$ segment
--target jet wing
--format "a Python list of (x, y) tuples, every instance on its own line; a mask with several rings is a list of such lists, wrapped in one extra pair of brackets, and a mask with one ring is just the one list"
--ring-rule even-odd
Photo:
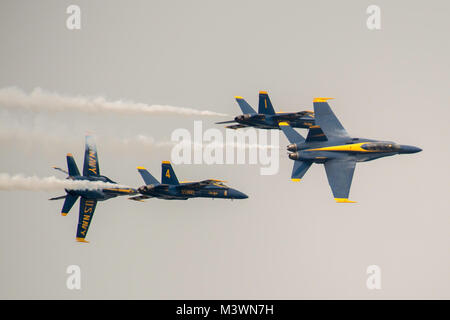
[(236, 121), (234, 120), (228, 120), (226, 121), (222, 121), (214, 123), (217, 124), (225, 124), (232, 123), (236, 123)]
[(128, 198), (130, 200), (138, 201), (143, 202), (143, 200), (149, 199), (153, 197), (145, 195), (139, 195), (141, 196), (136, 196)]
[(315, 98), (313, 101), (314, 106), (315, 120), (315, 124), (319, 126), (328, 139), (333, 138), (346, 138), (350, 137), (331, 109), (327, 101), (332, 98)]
[(93, 217), (97, 202), (97, 200), (93, 199), (87, 199), (81, 196), (80, 204), (80, 208), (78, 225), (77, 229), (76, 240), (80, 242), (89, 242), (85, 240), (86, 236)]
[(87, 137), (86, 135), (85, 154), (84, 158), (83, 175), (86, 176), (96, 176), (100, 175), (99, 164), (96, 145), (94, 140), (93, 137), (88, 135)]
[(249, 127), (248, 125), (238, 124), (234, 125), (226, 126), (226, 128), (231, 129), (237, 129), (242, 128)]
[(137, 191), (135, 189), (131, 188), (104, 188), (103, 191), (110, 194), (123, 195), (132, 195), (137, 193)]
[(336, 202), (355, 202), (353, 201), (349, 201), (348, 198), (353, 176), (356, 164), (356, 161), (352, 159), (332, 159), (334, 160), (329, 160), (324, 163), (325, 168), (329, 184), (332, 190)]

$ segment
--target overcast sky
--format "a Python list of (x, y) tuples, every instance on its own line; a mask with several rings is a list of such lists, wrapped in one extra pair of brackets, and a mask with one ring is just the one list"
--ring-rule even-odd
[[(422, 148), (424, 152), (386, 158), (357, 165), (350, 196), (357, 204), (335, 204), (322, 165), (313, 165), (299, 184), (290, 181), (292, 162), (285, 153), (286, 139), (280, 134), (280, 169), (277, 175), (261, 176), (258, 165), (180, 165), (173, 167), (180, 180), (217, 178), (249, 195), (249, 199), (238, 201), (195, 199), (184, 201), (148, 200), (145, 204), (118, 198), (98, 204), (88, 235), (89, 245), (75, 243), (78, 203), (66, 218), (59, 215), (63, 202), (46, 200), (65, 192), (0, 191), (2, 222), (0, 226), (0, 298), (130, 298), (139, 299), (190, 298), (281, 299), (326, 298), (450, 298), (449, 183), (450, 45), (447, 39), (450, 26), (448, 1), (233, 1), (4, 1), (0, 2), (0, 88), (15, 86), (29, 93), (36, 87), (65, 96), (103, 97), (110, 101), (125, 100), (148, 104), (178, 106), (234, 115), (241, 113), (233, 97), (239, 94), (256, 108), (259, 90), (267, 90), (277, 111), (311, 110), (313, 97), (335, 97), (329, 104), (352, 136), (389, 140)], [(88, 129), (99, 136), (98, 148), (101, 173), (118, 182), (136, 187), (143, 184), (135, 166), (145, 166), (159, 179), (161, 160), (170, 160), (171, 147), (132, 142), (138, 135), (169, 142), (172, 131), (178, 128), (193, 130), (193, 120), (203, 120), (203, 128), (224, 128), (213, 123), (228, 118), (218, 117), (167, 115), (89, 114), (71, 110), (56, 112), (0, 108), (0, 173), (66, 177), (50, 168), (54, 164), (65, 168), (65, 154), (71, 151), (81, 169), (84, 149), (84, 134)], [(382, 290), (366, 289), (366, 267), (377, 264), (382, 270)], [(81, 267), (82, 290), (66, 289), (66, 267), (75, 264)], [(81, 30), (66, 29), (66, 8), (72, 3), (81, 7)], [(381, 7), (381, 30), (368, 30), (366, 8), (373, 3)]]

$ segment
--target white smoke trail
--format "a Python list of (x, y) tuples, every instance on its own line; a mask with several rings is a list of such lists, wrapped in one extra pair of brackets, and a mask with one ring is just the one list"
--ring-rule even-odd
[[(223, 149), (229, 147), (240, 149), (279, 149), (280, 147), (276, 145), (268, 145), (230, 142), (226, 143), (206, 143), (199, 144), (191, 140), (186, 140), (179, 142), (167, 140), (163, 141), (158, 141), (153, 137), (142, 134), (139, 134), (134, 136), (121, 138), (109, 136), (96, 136), (97, 145), (102, 149), (120, 149), (124, 147), (134, 147), (139, 148), (143, 147), (150, 148), (171, 148), (178, 144), (184, 144), (188, 147), (198, 148), (203, 147)], [(52, 134), (39, 130), (30, 130), (26, 128), (14, 126), (10, 128), (0, 126), (0, 143), (9, 143), (20, 142), (17, 146), (22, 147), (39, 146), (41, 151), (45, 151), (44, 145), (54, 149), (55, 145), (62, 145), (73, 148), (82, 146), (83, 140), (79, 137), (64, 133)]]
[(91, 98), (79, 96), (75, 97), (65, 96), (55, 93), (45, 91), (40, 88), (36, 88), (29, 94), (16, 87), (7, 87), (0, 89), (0, 108), (17, 109), (24, 109), (34, 111), (38, 111), (59, 112), (69, 110), (91, 113), (107, 113), (130, 114), (143, 114), (147, 115), (160, 114), (174, 114), (186, 116), (226, 116), (228, 115), (206, 110), (199, 110), (191, 108), (162, 105), (149, 105), (142, 103), (136, 103), (129, 101), (108, 101), (103, 97), (91, 97)]
[(6, 173), (0, 173), (0, 190), (5, 191), (21, 190), (26, 191), (59, 191), (63, 189), (82, 190), (94, 190), (104, 188), (128, 188), (130, 187), (111, 183), (87, 181), (81, 181), (66, 179), (60, 179), (53, 176), (40, 178), (36, 176), (27, 177), (20, 174), (12, 176)]

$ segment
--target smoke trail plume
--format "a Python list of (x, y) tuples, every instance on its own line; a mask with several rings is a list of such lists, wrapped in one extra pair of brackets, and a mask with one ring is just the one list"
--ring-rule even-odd
[(36, 176), (27, 177), (23, 175), (16, 175), (12, 176), (6, 173), (0, 173), (0, 190), (5, 191), (23, 190), (24, 191), (61, 191), (62, 189), (83, 190), (94, 190), (104, 188), (130, 188), (122, 185), (102, 182), (80, 181), (65, 179), (60, 179), (53, 176), (40, 178)]
[(45, 91), (40, 88), (36, 88), (29, 94), (16, 87), (8, 87), (0, 89), (0, 108), (17, 109), (24, 109), (34, 111), (44, 111), (53, 112), (70, 111), (68, 110), (90, 113), (101, 113), (134, 114), (150, 115), (159, 114), (172, 114), (187, 116), (226, 116), (228, 115), (206, 110), (199, 110), (191, 108), (162, 105), (149, 105), (142, 103), (136, 103), (129, 101), (108, 101), (103, 97), (91, 97), (91, 98), (79, 96), (75, 97), (65, 96), (55, 93)]

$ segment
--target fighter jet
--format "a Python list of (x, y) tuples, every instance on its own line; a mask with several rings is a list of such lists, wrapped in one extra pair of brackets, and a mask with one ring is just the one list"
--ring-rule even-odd
[(186, 200), (190, 198), (196, 198), (200, 197), (205, 198), (240, 199), (248, 198), (247, 195), (235, 189), (230, 188), (223, 183), (224, 181), (212, 179), (204, 180), (196, 182), (179, 182), (169, 161), (163, 161), (162, 164), (161, 183), (155, 178), (143, 167), (137, 167), (146, 185), (139, 188), (137, 190), (141, 195), (129, 198), (130, 200), (141, 201), (151, 198), (156, 198), (168, 200)]
[(263, 129), (279, 129), (279, 122), (288, 121), (292, 127), (303, 128), (308, 128), (314, 124), (314, 113), (311, 111), (304, 111), (287, 113), (281, 112), (276, 113), (266, 91), (259, 91), (259, 99), (258, 114), (241, 96), (236, 96), (235, 98), (241, 109), (243, 114), (235, 117), (233, 120), (218, 122), (215, 124), (239, 123), (225, 127), (231, 129), (236, 129), (248, 127), (253, 127)]
[(314, 163), (324, 164), (329, 184), (335, 199), (339, 203), (348, 203), (355, 202), (348, 200), (349, 193), (355, 168), (357, 162), (363, 162), (398, 154), (407, 154), (421, 152), (420, 148), (407, 145), (400, 145), (393, 142), (350, 137), (331, 109), (327, 101), (332, 98), (316, 98), (313, 100), (316, 125), (310, 128), (306, 140), (286, 122), (280, 123), (280, 127), (288, 139), (291, 143), (286, 147), (289, 152), (289, 158), (295, 161), (291, 177), (293, 181), (300, 181), (311, 165)]
[[(60, 215), (66, 216), (74, 205), (78, 198), (80, 198), (79, 218), (76, 236), (77, 242), (89, 242), (85, 239), (98, 201), (102, 201), (122, 195), (132, 195), (137, 193), (135, 189), (129, 188), (113, 188), (115, 187), (92, 190), (70, 190), (66, 189), (66, 195), (49, 199), (54, 200), (65, 199)], [(88, 135), (86, 139), (83, 172), (81, 176), (72, 154), (67, 154), (67, 161), (68, 171), (62, 169), (58, 167), (53, 168), (69, 175), (66, 179), (99, 182), (118, 184), (105, 176), (100, 175), (99, 163), (96, 146), (92, 137)]]

